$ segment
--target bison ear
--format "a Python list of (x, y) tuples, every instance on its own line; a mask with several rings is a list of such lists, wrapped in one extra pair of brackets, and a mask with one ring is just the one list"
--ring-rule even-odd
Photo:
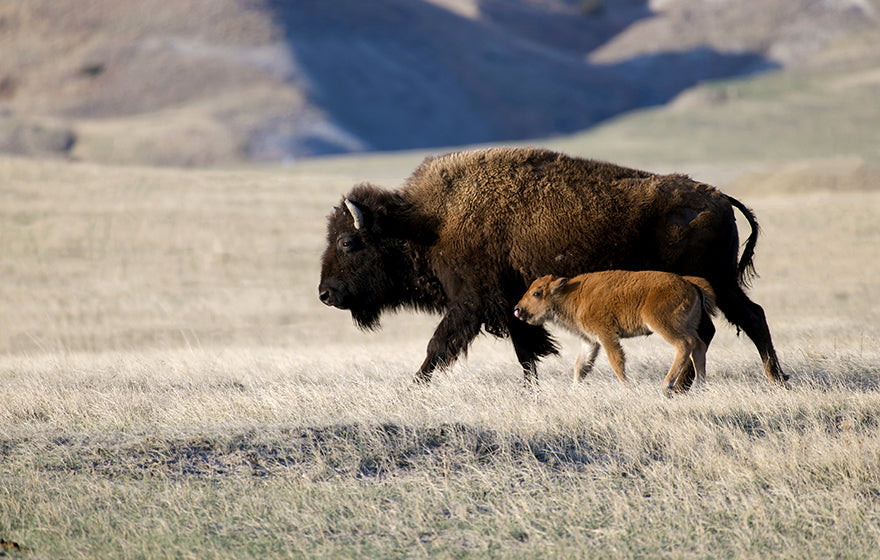
[(556, 295), (560, 293), (563, 288), (567, 285), (569, 278), (559, 278), (551, 284), (551, 294)]

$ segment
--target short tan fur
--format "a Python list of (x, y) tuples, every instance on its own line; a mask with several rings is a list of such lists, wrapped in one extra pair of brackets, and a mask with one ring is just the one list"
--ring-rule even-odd
[(715, 314), (715, 295), (709, 283), (702, 278), (655, 271), (629, 271), (613, 270), (580, 275), (572, 278), (544, 276), (533, 282), (514, 310), (516, 317), (531, 324), (539, 325), (549, 320), (568, 328), (584, 341), (575, 365), (574, 382), (581, 381), (592, 368), (600, 346), (604, 347), (612, 367), (622, 383), (626, 384), (625, 361), (619, 339), (657, 333), (676, 349), (676, 356), (664, 382), (670, 391), (690, 359), (696, 371), (695, 387), (705, 382), (705, 360), (707, 345), (698, 335), (699, 322)]

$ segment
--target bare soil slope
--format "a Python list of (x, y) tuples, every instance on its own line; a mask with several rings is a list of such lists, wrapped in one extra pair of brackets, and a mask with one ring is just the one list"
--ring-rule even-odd
[(634, 108), (665, 103), (700, 81), (803, 63), (829, 41), (876, 25), (876, 8), (866, 0), (832, 3), (815, 0), (755, 0), (706, 4), (680, 1), (450, 0), (305, 1), (185, 0), (171, 3), (154, 0), (13, 0), (0, 7), (3, 55), (0, 59), (0, 151), (32, 155), (58, 154), (86, 160), (179, 165), (228, 164), (237, 160), (281, 161), (286, 158), (340, 152), (428, 147), (531, 138), (573, 132)]

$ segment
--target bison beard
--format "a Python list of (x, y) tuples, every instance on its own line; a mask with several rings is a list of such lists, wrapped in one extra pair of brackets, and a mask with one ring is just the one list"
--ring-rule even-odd
[[(349, 310), (356, 323), (363, 329), (376, 329), (383, 311), (407, 308), (443, 314), (415, 379), (428, 382), (434, 370), (454, 362), (482, 330), (498, 336), (509, 336), (527, 381), (536, 381), (536, 362), (557, 350), (546, 329), (517, 321), (511, 310), (532, 279), (548, 274), (567, 276), (607, 269), (660, 270), (707, 278), (716, 292), (719, 308), (733, 324), (743, 329), (758, 348), (768, 377), (781, 385), (787, 378), (779, 366), (762, 308), (747, 298), (742, 289), (750, 273), (759, 226), (746, 206), (709, 186), (680, 175), (659, 175), (537, 149), (494, 149), (427, 158), (399, 190), (390, 191), (363, 184), (355, 187), (328, 218), (327, 247), (323, 255), (319, 297), (325, 304)], [(740, 259), (734, 207), (743, 214), (752, 229)], [(709, 318), (700, 323), (700, 337), (708, 344), (715, 332)], [(685, 391), (694, 376), (692, 368), (678, 380), (677, 388)]]

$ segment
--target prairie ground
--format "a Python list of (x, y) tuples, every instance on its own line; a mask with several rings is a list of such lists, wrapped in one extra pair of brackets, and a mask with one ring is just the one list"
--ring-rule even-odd
[(190, 171), (129, 168), (0, 158), (0, 271), (0, 402), (0, 553), (28, 558), (429, 557), (791, 557), (877, 557), (880, 530), (880, 190), (816, 179), (799, 189), (774, 189), (766, 176), (745, 176), (731, 191), (754, 209), (762, 226), (752, 298), (764, 306), (782, 364), (792, 377), (788, 391), (772, 387), (763, 376), (755, 347), (722, 320), (708, 356), (708, 384), (696, 393), (667, 400), (659, 388), (673, 351), (655, 337), (624, 342), (634, 388), (621, 390), (603, 355), (587, 382), (573, 388), (570, 377), (577, 345), (562, 334), (563, 354), (542, 363), (539, 389), (525, 391), (509, 343), (481, 337), (464, 359), (423, 388), (410, 383), (437, 318), (405, 314), (386, 317), (380, 334), (360, 333), (344, 312), (323, 307), (315, 297), (326, 215), (353, 183), (368, 179), (394, 187), (419, 159), (417, 154), (388, 157), (330, 159), (284, 169)]

